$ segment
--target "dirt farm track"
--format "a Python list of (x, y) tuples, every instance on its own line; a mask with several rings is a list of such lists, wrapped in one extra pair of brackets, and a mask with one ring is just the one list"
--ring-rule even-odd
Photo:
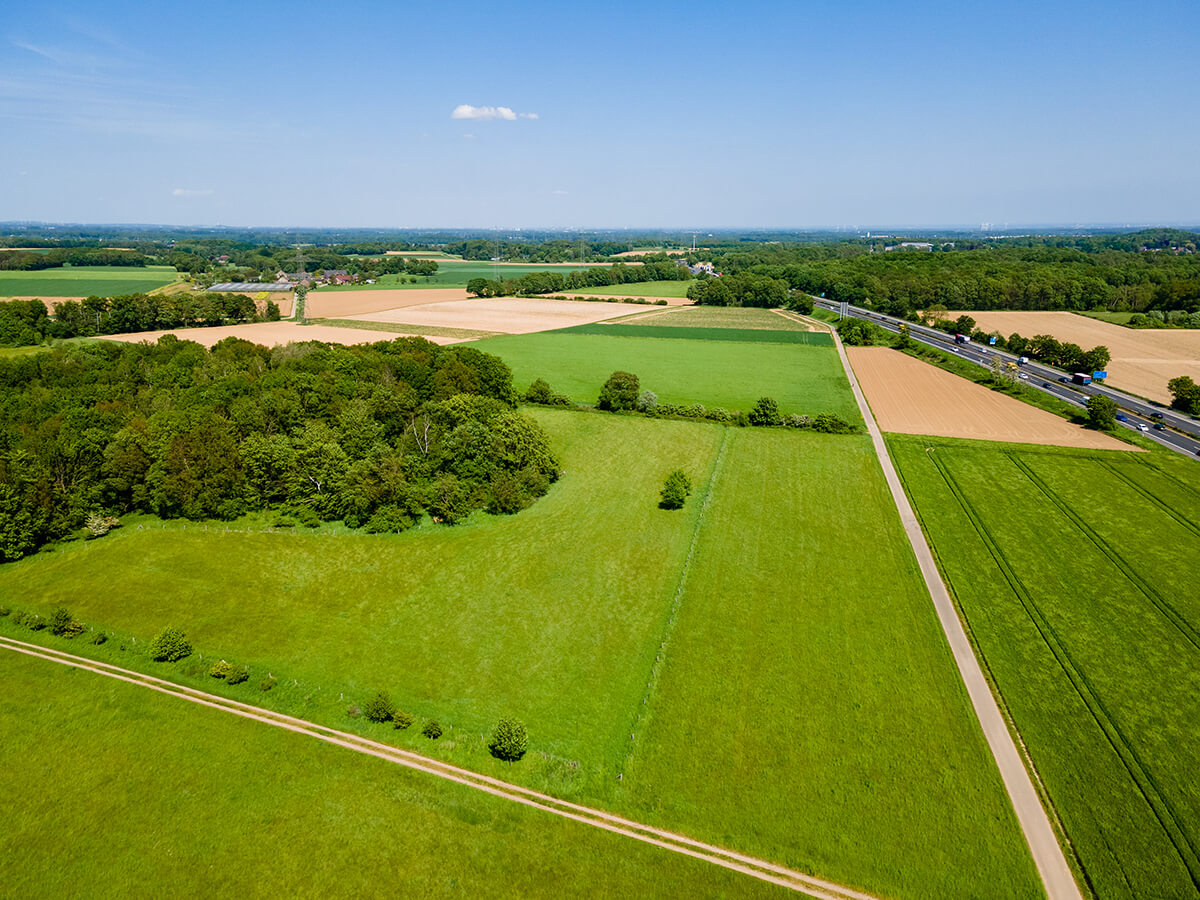
[(966, 438), (1004, 442), (1031, 443), (1094, 449), (1131, 450), (1135, 448), (1106, 435), (1086, 430), (1045, 411), (888, 348), (876, 347), (847, 347), (847, 352), (856, 376), (882, 432)]
[(1073, 342), (1086, 349), (1099, 345), (1107, 346), (1111, 354), (1108, 384), (1155, 401), (1170, 403), (1171, 397), (1166, 383), (1175, 376), (1188, 375), (1200, 382), (1200, 330), (1180, 329), (1131, 329), (1067, 312), (1008, 312), (983, 311), (966, 313), (974, 318), (984, 332), (996, 330), (1006, 336), (1016, 332), (1027, 338), (1046, 333), (1061, 341)]

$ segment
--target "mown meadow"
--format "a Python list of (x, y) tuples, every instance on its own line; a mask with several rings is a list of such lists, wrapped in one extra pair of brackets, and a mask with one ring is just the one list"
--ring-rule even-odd
[(0, 829), (0, 880), (7, 896), (149, 896), (164, 888), (177, 896), (371, 896), (385, 888), (403, 896), (439, 897), (488, 896), (553, 898), (576, 895), (659, 897), (781, 897), (792, 893), (727, 870), (304, 737), (103, 677), (3, 651), (0, 655), (0, 678), (8, 696), (0, 711), (0, 795), (5, 798), (4, 827)]
[(1200, 605), (1194, 578), (1200, 561), (1200, 479), (1194, 465), (1161, 452), (1134, 455), (890, 436), (889, 442), (909, 492), (991, 678), (995, 682), (1068, 837), (1078, 870), (1098, 898), (1200, 897), (1200, 798), (1195, 789), (1195, 774), (1200, 768)]
[(147, 291), (170, 284), (177, 279), (176, 269), (169, 266), (68, 266), (36, 271), (0, 271), (0, 297), (61, 297), (114, 296)]

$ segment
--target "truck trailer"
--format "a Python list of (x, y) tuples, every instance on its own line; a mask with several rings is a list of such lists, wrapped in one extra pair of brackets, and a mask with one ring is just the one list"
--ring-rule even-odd
[(1073, 383), (1080, 385), (1087, 385), (1092, 383), (1092, 376), (1085, 373), (1074, 373), (1072, 376)]

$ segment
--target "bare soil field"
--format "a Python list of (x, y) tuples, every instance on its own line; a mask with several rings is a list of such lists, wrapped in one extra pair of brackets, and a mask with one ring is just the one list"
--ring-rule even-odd
[[(271, 322), (207, 328), (196, 328), (122, 334), (104, 336), (100, 339), (131, 343), (155, 342), (163, 335), (172, 334), (183, 340), (193, 341), (209, 347), (228, 337), (235, 337), (268, 346), (277, 346), (293, 342), (318, 341), (334, 344), (349, 345), (391, 340), (401, 336), (373, 330), (316, 325), (305, 326), (292, 322)], [(445, 344), (460, 342), (462, 338), (430, 335), (427, 339), (434, 343)]]
[(1006, 336), (1016, 332), (1027, 338), (1039, 334), (1048, 334), (1061, 341), (1070, 341), (1088, 349), (1097, 345), (1107, 346), (1111, 354), (1108, 383), (1149, 399), (1170, 404), (1171, 396), (1167, 389), (1167, 381), (1183, 374), (1200, 381), (1200, 330), (1178, 329), (1155, 329), (1135, 330), (1067, 312), (1029, 312), (983, 311), (969, 313), (984, 331), (998, 330)]
[(332, 292), (310, 292), (306, 299), (306, 315), (311, 318), (340, 318), (416, 306), (421, 306), (449, 301), (463, 301), (468, 297), (465, 288), (449, 288), (445, 289), (390, 289)]
[(517, 334), (557, 329), (614, 318), (628, 314), (630, 309), (628, 304), (600, 302), (583, 302), (528, 298), (498, 298), (441, 302), (368, 313), (347, 318), (370, 321), (399, 323), (415, 326), (423, 325)]
[(881, 430), (887, 432), (966, 438), (1004, 442), (1042, 444), (1091, 449), (1132, 450), (1137, 449), (1106, 435), (1084, 429), (1041, 409), (1031, 406), (889, 348), (877, 347), (846, 347), (849, 359)]
[(30, 295), (24, 296), (7, 296), (0, 299), (4, 302), (20, 300), (31, 300), (38, 299), (42, 301), (50, 312), (52, 312), (56, 304), (69, 301), (81, 301), (87, 298), (80, 296), (58, 297), (46, 297)]

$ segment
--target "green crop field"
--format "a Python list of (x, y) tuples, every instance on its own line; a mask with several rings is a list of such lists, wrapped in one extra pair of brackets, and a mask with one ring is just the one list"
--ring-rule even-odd
[(631, 283), (569, 290), (562, 292), (568, 295), (593, 295), (631, 297), (650, 297), (683, 298), (687, 296), (687, 288), (694, 283), (691, 279), (675, 281), (658, 281)]
[(748, 307), (677, 306), (666, 309), (657, 309), (642, 313), (636, 313), (622, 319), (609, 321), (632, 325), (745, 329), (776, 331), (809, 331), (813, 329), (789, 315), (783, 315), (772, 310)]
[(1069, 837), (1080, 868), (1100, 900), (1141, 897), (1200, 897), (1200, 797), (1195, 788), (1200, 755), (1195, 726), (1200, 719), (1200, 601), (1195, 580), (1200, 563), (1200, 469), (1167, 455), (1088, 452), (893, 436), (888, 439), (908, 489), (979, 649)]
[(174, 267), (162, 266), (130, 267), (81, 266), (32, 271), (0, 271), (0, 297), (27, 296), (45, 298), (63, 297), (110, 296), (149, 291), (174, 282), (178, 276)]
[(0, 678), (7, 696), (0, 709), (0, 796), (4, 797), (4, 827), (0, 829), (0, 880), (8, 897), (143, 897), (164, 886), (178, 896), (371, 896), (383, 891), (422, 897), (500, 896), (563, 897), (584, 892), (600, 896), (773, 897), (791, 893), (726, 870), (343, 749), (99, 676), (0, 650)]
[(780, 854), (783, 861), (889, 897), (1040, 897), (1040, 887), (1000, 780), (958, 677), (868, 438), (731, 429), (680, 602), (678, 620), (663, 656), (661, 679), (639, 729), (624, 785), (635, 814), (753, 852)]
[(615, 324), (599, 322), (559, 329), (559, 333), (594, 335), (603, 335), (615, 337), (647, 337), (676, 340), (775, 343), (833, 347), (833, 338), (829, 333), (798, 330), (769, 331), (761, 328), (741, 329), (723, 326), (711, 327), (665, 326), (648, 319), (644, 325), (634, 321)]
[(513, 370), (515, 383), (522, 389), (539, 376), (546, 379), (553, 388), (580, 402), (594, 403), (605, 380), (617, 369), (638, 374), (642, 388), (655, 392), (660, 401), (670, 403), (701, 403), (707, 406), (748, 411), (761, 396), (773, 396), (783, 413), (813, 414), (832, 413), (859, 425), (862, 421), (834, 347), (830, 346), (799, 346), (794, 344), (604, 336), (558, 332), (497, 337), (474, 342), (471, 346), (502, 357)]
[(9, 605), (46, 614), (61, 603), (81, 618), (148, 640), (167, 623), (186, 628), (201, 653), (216, 653), (309, 685), (302, 694), (344, 720), (338, 693), (360, 701), (384, 687), (403, 708), (476, 735), (485, 733), (506, 710), (526, 722), (538, 749), (561, 759), (597, 763), (619, 758), (628, 711), (639, 702), (661, 623), (693, 530), (694, 509), (676, 515), (657, 508), (658, 492), (668, 471), (683, 465), (701, 484), (722, 432), (719, 426), (563, 411), (537, 410), (558, 448), (565, 473), (546, 497), (515, 517), (486, 517), (456, 528), (429, 526), (397, 536), (220, 532), (197, 525), (163, 528), (128, 526), (99, 542), (77, 543), (0, 568), (0, 594)]
[(1113, 324), (1122, 325), (1126, 325), (1135, 313), (1129, 311), (1121, 312), (1117, 312), (1101, 310), (1079, 311), (1079, 315)]

